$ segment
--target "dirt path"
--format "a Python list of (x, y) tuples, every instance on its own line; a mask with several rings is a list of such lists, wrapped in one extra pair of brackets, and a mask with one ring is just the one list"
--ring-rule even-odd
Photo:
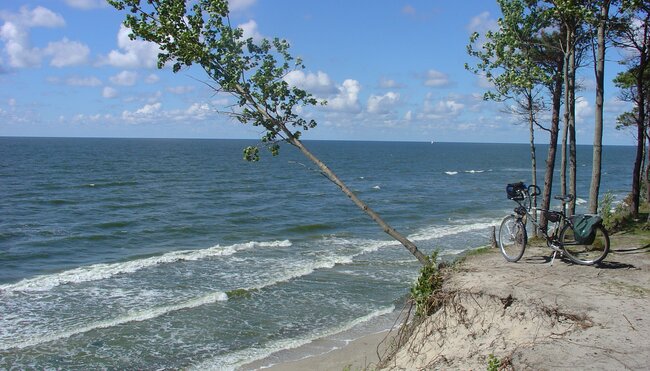
[(388, 364), (387, 369), (463, 369), (486, 370), (491, 354), (507, 369), (555, 370), (560, 369), (631, 369), (638, 370), (650, 368), (650, 238), (621, 234), (612, 236), (612, 251), (601, 265), (596, 267), (575, 265), (559, 258), (550, 266), (551, 251), (544, 247), (529, 247), (519, 263), (507, 263), (496, 248), (486, 253), (469, 257), (452, 271), (444, 286), (445, 306), (415, 330), (409, 341)]

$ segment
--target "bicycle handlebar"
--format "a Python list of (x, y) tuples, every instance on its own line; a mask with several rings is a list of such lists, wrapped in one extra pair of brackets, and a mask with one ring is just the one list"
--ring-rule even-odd
[[(534, 197), (532, 196), (537, 196), (541, 194), (541, 189), (536, 185), (531, 185), (527, 187), (527, 191), (529, 195), (529, 196)], [(534, 191), (532, 192), (531, 193), (531, 188)]]

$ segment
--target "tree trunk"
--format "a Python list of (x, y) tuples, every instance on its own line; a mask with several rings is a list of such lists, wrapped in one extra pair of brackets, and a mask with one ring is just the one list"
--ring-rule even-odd
[(288, 137), (289, 143), (295, 146), (311, 161), (318, 167), (325, 176), (340, 188), (342, 192), (352, 200), (354, 204), (358, 206), (363, 211), (374, 221), (380, 226), (383, 231), (398, 241), (424, 265), (429, 262), (429, 258), (420, 252), (416, 245), (394, 229), (389, 225), (373, 210), (364, 202), (356, 196), (338, 176), (326, 165), (321, 161), (306, 148), (301, 141), (296, 138), (290, 131), (283, 126), (283, 130)]
[(592, 162), (592, 175), (590, 187), (589, 202), (588, 213), (598, 213), (598, 201), (601, 177), (602, 147), (603, 125), (604, 80), (605, 50), (605, 34), (610, 4), (610, 0), (604, 0), (601, 6), (601, 10), (597, 33), (597, 43), (598, 49), (595, 64), (596, 90), (594, 134)]
[(641, 173), (642, 169), (641, 167), (641, 163), (643, 159), (643, 149), (645, 140), (644, 135), (644, 126), (637, 123), (637, 144), (636, 153), (633, 171), (632, 184), (632, 189), (630, 210), (632, 218), (638, 218), (639, 207), (640, 201), (640, 195)]
[(645, 70), (649, 61), (645, 53), (641, 53), (640, 57), (639, 66), (636, 78), (636, 85), (638, 99), (637, 106), (638, 111), (637, 122), (637, 137), (637, 151), (634, 168), (632, 191), (632, 205), (630, 205), (630, 210), (634, 218), (638, 218), (638, 213), (640, 205), (640, 191), (641, 169), (641, 163), (643, 155), (643, 149), (645, 142), (645, 136), (647, 128), (646, 121), (646, 104), (647, 84), (644, 80), (645, 75)]
[(298, 138), (288, 129), (284, 123), (280, 122), (274, 118), (262, 107), (257, 102), (242, 86), (238, 85), (234, 88), (269, 122), (268, 128), (285, 134), (288, 142), (298, 148), (311, 162), (315, 164), (326, 177), (340, 188), (343, 193), (347, 196), (365, 213), (380, 226), (383, 231), (402, 244), (423, 265), (427, 265), (430, 261), (428, 257), (420, 252), (416, 245), (394, 229), (388, 224), (373, 210), (354, 193), (330, 168), (308, 150)]
[[(554, 169), (556, 157), (559, 129), (560, 116), (562, 92), (562, 79), (556, 77), (552, 91), (552, 112), (549, 147), (546, 162), (546, 166), (542, 204), (542, 210), (546, 210), (550, 209), (550, 205), (554, 173)], [(540, 216), (540, 226), (542, 230), (547, 230), (547, 221), (543, 212)], [(559, 63), (558, 70), (562, 68), (562, 63)]]
[[(561, 167), (560, 171), (561, 183), (561, 189), (560, 191), (563, 196), (567, 194), (567, 161), (568, 163), (567, 154), (567, 143), (569, 124), (569, 108), (570, 104), (569, 93), (569, 52), (565, 49), (564, 53), (563, 76), (564, 108), (562, 136), (561, 161)], [(566, 48), (569, 40), (569, 30), (566, 31), (565, 48)]]
[[(536, 154), (534, 128), (533, 104), (532, 91), (528, 91), (527, 95), (527, 102), (529, 118), (530, 144), (531, 158), (531, 162), (532, 176), (531, 181), (532, 185), (537, 186)], [(532, 197), (533, 216), (533, 221), (537, 222), (537, 195)], [(539, 231), (535, 231), (536, 236)]]
[(569, 202), (568, 211), (568, 215), (574, 215), (576, 206), (577, 194), (577, 164), (575, 118), (575, 88), (576, 64), (575, 59), (576, 55), (575, 46), (575, 33), (571, 32), (572, 36), (570, 45), (569, 68), (569, 120), (568, 132), (569, 136), (569, 193), (575, 197)]

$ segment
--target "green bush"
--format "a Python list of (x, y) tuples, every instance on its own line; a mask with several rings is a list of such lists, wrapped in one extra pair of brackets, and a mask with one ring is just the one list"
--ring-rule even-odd
[(488, 357), (488, 365), (487, 370), (490, 371), (498, 371), (500, 367), (501, 362), (497, 357), (492, 354), (491, 353)]
[(411, 288), (411, 297), (416, 306), (416, 315), (422, 316), (429, 315), (435, 309), (435, 300), (432, 295), (441, 289), (443, 280), (436, 262), (438, 252), (436, 251), (432, 253), (427, 264), (422, 267), (420, 271), (420, 275), (417, 280)]
[(614, 206), (614, 197), (611, 192), (607, 192), (599, 202), (599, 214), (603, 219), (603, 224), (607, 230), (611, 233), (621, 230), (630, 218), (630, 213), (629, 206), (631, 202), (631, 193), (626, 199)]

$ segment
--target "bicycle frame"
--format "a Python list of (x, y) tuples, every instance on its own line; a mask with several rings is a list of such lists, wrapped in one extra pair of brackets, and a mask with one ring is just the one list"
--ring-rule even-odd
[[(526, 187), (523, 182), (507, 184), (506, 190), (508, 199), (515, 201), (518, 205), (511, 214), (504, 218), (499, 228), (499, 235), (498, 239), (501, 252), (508, 262), (516, 262), (523, 256), (528, 240), (527, 226), (529, 220), (536, 230), (536, 234), (540, 235), (546, 241), (546, 245), (554, 252), (550, 264), (552, 265), (559, 252), (561, 257), (566, 257), (574, 263), (584, 265), (590, 265), (597, 264), (605, 258), (609, 251), (609, 236), (600, 219), (590, 219), (594, 216), (582, 216), (577, 219), (566, 216), (566, 204), (575, 198), (572, 194), (553, 197), (562, 202), (562, 211), (539, 209), (532, 202), (532, 197), (541, 194), (539, 187), (533, 186)], [(547, 221), (544, 229), (538, 221), (538, 214)]]
[[(531, 185), (523, 191), (524, 196), (524, 200), (513, 200), (520, 206), (514, 209), (514, 214), (526, 226), (529, 219), (531, 223), (536, 229), (540, 231), (548, 246), (556, 252), (561, 252), (562, 247), (559, 241), (559, 235), (565, 226), (567, 224), (571, 224), (571, 220), (566, 217), (566, 202), (562, 200), (562, 211), (560, 212), (551, 210), (541, 209), (532, 206), (532, 202), (530, 193), (530, 189), (535, 187), (537, 192), (533, 196), (540, 194), (539, 187)], [(558, 214), (559, 218), (557, 221), (553, 222), (547, 220), (547, 224), (546, 228), (542, 228), (539, 222), (538, 213), (540, 214), (553, 212)], [(552, 234), (548, 235), (549, 223), (553, 223), (553, 230)], [(535, 218), (531, 213), (532, 209), (535, 213)]]

